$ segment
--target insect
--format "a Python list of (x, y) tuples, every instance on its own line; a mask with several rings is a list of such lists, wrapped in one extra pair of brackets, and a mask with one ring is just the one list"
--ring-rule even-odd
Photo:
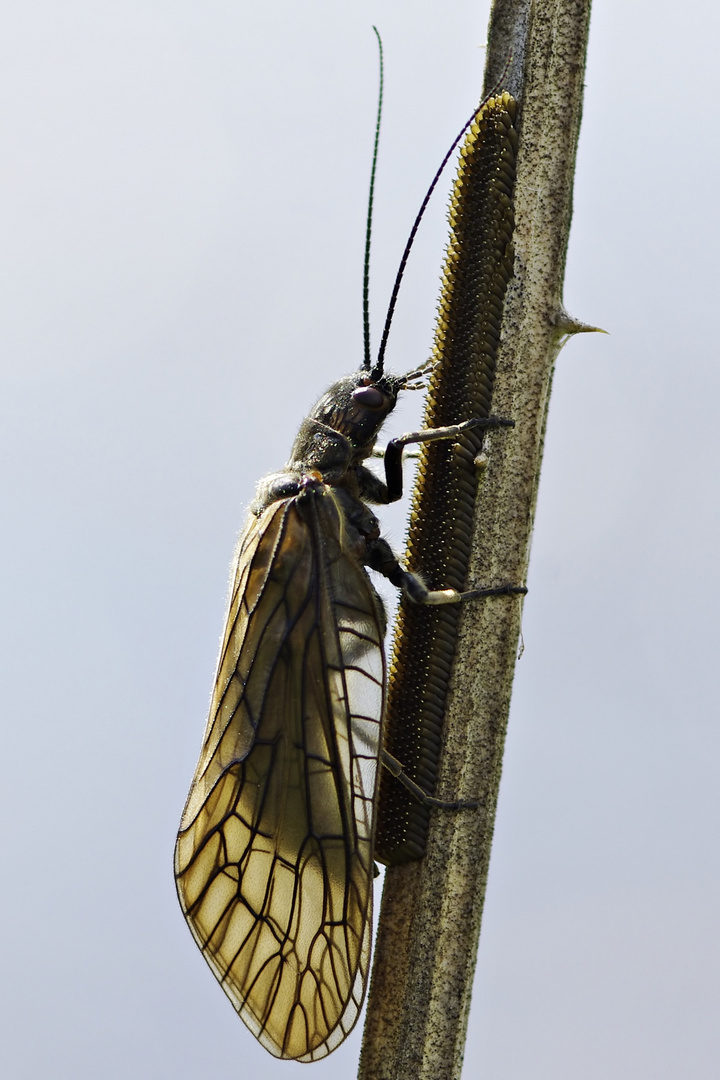
[(236, 1010), (261, 1043), (275, 1056), (305, 1061), (320, 1059), (339, 1045), (355, 1024), (361, 1008), (369, 970), (372, 902), (374, 820), (380, 762), (386, 764), (416, 797), (433, 805), (459, 807), (427, 796), (403, 773), (402, 764), (383, 752), (382, 730), (385, 696), (385, 611), (366, 569), (377, 570), (416, 604), (453, 604), (470, 597), (521, 591), (511, 586), (462, 593), (453, 589), (428, 590), (418, 576), (404, 569), (380, 532), (379, 522), (369, 504), (388, 504), (402, 496), (402, 449), (409, 444), (451, 440), (476, 427), (511, 426), (511, 421), (491, 417), (408, 434), (390, 442), (384, 456), (384, 481), (366, 466), (381, 428), (401, 393), (422, 383), (424, 367), (398, 377), (383, 370), (387, 325), (377, 362), (371, 365), (368, 346), (363, 367), (333, 384), (302, 423), (285, 468), (261, 480), (232, 566), (229, 604), (203, 746), (181, 822), (174, 855), (179, 901), (195, 940)]

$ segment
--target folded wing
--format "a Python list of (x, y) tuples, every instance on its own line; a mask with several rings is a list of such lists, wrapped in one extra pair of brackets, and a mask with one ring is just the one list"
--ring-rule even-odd
[(353, 1027), (362, 1005), (369, 964), (372, 890), (372, 835), (384, 686), (383, 621), (378, 600), (366, 574), (347, 547), (346, 523), (332, 489), (323, 488), (272, 504), (259, 519), (252, 519), (239, 545), (213, 697), (201, 755), (184, 812), (176, 846), (175, 865), (179, 899), (195, 939), (235, 1008), (260, 1041), (276, 1056), (311, 1061), (332, 1051)]

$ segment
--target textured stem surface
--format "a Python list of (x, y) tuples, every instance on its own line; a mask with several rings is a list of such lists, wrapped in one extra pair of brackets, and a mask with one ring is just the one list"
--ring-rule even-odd
[[(359, 1076), (360, 1080), (452, 1080), (460, 1077), (522, 609), (518, 599), (502, 598), (467, 604), (460, 617), (454, 667), (450, 677), (442, 759), (436, 792), (444, 797), (481, 800), (480, 811), (432, 811), (426, 858), (387, 869)], [(507, 293), (492, 403), (493, 414), (515, 419), (515, 431), (493, 431), (484, 438), (486, 465), (477, 500), (468, 586), (525, 581), (554, 359), (567, 335), (582, 328), (570, 321), (562, 306), (562, 286), (572, 207), (573, 172), (580, 123), (590, 0), (496, 0), (491, 14), (486, 83), (489, 92), (513, 55), (502, 85), (518, 101), (520, 138), (515, 189), (514, 276)]]

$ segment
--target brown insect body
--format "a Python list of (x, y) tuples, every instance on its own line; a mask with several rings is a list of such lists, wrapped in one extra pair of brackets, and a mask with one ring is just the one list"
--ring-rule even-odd
[[(461, 417), (434, 420), (436, 426), (392, 440), (385, 451), (385, 482), (364, 465), (400, 392), (421, 380), (422, 369), (401, 377), (382, 374), (382, 357), (399, 280), (422, 210), (403, 257), (376, 367), (367, 366), (333, 385), (302, 424), (285, 469), (261, 480), (232, 565), (229, 604), (203, 746), (182, 818), (175, 851), (175, 873), (180, 904), (194, 938), (236, 1010), (264, 1046), (275, 1056), (305, 1061), (320, 1059), (339, 1045), (354, 1026), (362, 1006), (369, 969), (375, 824), (380, 760), (422, 806), (476, 806), (428, 799), (428, 786), (408, 778), (400, 761), (384, 749), (382, 726), (385, 709), (384, 608), (365, 568), (379, 571), (417, 605), (447, 605), (470, 596), (522, 593), (524, 588), (508, 585), (462, 594), (461, 574), (454, 588), (429, 591), (418, 576), (403, 569), (388, 544), (368, 503), (390, 503), (402, 495), (402, 448), (409, 443), (456, 442), (467, 458), (464, 436), (482, 426), (511, 426), (511, 421), (490, 418), (473, 403)], [(397, 823), (394, 837), (384, 825), (380, 834), (391, 862), (399, 842), (406, 857), (407, 811), (391, 804), (388, 821)], [(417, 679), (427, 670), (421, 645)]]
[(194, 938), (238, 1012), (265, 1047), (277, 1056), (309, 1061), (327, 1055), (348, 1033), (358, 1017), (368, 973), (372, 901), (374, 812), (384, 704), (384, 608), (363, 567), (395, 561), (365, 500), (389, 502), (388, 488), (362, 464), (406, 380), (389, 376), (375, 380), (365, 370), (336, 383), (301, 426), (287, 468), (261, 481), (248, 525), (240, 540), (233, 569), (228, 613), (203, 747), (181, 823), (175, 859), (178, 896)]

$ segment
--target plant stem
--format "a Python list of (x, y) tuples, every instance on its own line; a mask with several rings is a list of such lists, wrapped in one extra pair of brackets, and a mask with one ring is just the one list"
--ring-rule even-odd
[[(450, 689), (438, 790), (443, 797), (481, 800), (480, 811), (433, 811), (427, 854), (423, 861), (387, 868), (359, 1075), (359, 1080), (458, 1080), (461, 1071), (521, 617), (521, 601), (509, 598), (467, 604), (462, 616)], [(590, 0), (496, 0), (491, 13), (485, 87), (488, 93), (513, 55), (503, 85), (519, 102), (520, 144), (515, 192), (514, 277), (507, 294), (492, 407), (493, 414), (515, 419), (515, 430), (490, 432), (485, 443), (487, 466), (477, 501), (474, 541), (468, 588), (501, 582), (523, 583), (526, 579), (553, 366), (560, 347), (571, 333), (592, 329), (570, 319), (562, 307), (562, 288), (572, 208), (573, 175), (581, 115)]]

